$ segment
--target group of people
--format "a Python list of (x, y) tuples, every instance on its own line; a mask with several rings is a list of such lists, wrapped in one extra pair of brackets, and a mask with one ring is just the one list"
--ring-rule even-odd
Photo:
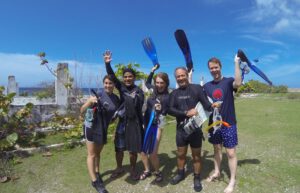
[[(176, 117), (177, 173), (169, 182), (173, 185), (177, 184), (185, 178), (185, 168), (188, 145), (191, 147), (194, 171), (194, 190), (198, 192), (202, 190), (201, 177), (200, 179), (201, 167), (201, 152), (203, 133), (200, 126), (195, 128), (192, 132), (186, 132), (185, 126), (188, 120), (198, 114), (196, 106), (199, 102), (206, 111), (218, 110), (223, 119), (231, 126), (227, 127), (221, 126), (218, 130), (209, 130), (209, 142), (213, 144), (214, 150), (214, 171), (206, 180), (210, 182), (220, 178), (220, 166), (222, 158), (222, 147), (224, 146), (226, 150), (230, 172), (230, 181), (224, 192), (229, 193), (234, 191), (237, 164), (236, 147), (238, 143), (236, 122), (233, 93), (242, 83), (239, 65), (240, 59), (236, 56), (234, 60), (235, 64), (235, 76), (229, 78), (223, 77), (221, 71), (222, 65), (219, 59), (215, 58), (211, 58), (208, 62), (208, 68), (213, 78), (214, 79), (203, 86), (191, 83), (191, 73), (184, 67), (179, 67), (175, 69), (174, 74), (178, 87), (169, 94), (169, 79), (168, 74), (161, 72), (154, 74), (159, 65), (154, 66), (151, 71), (146, 82), (146, 86), (151, 92), (151, 96), (147, 98), (145, 112), (143, 112), (144, 98), (144, 93), (135, 83), (136, 74), (134, 70), (126, 67), (123, 71), (123, 77), (122, 82), (117, 78), (111, 66), (112, 55), (110, 51), (106, 51), (103, 55), (107, 73), (103, 80), (104, 89), (96, 94), (96, 96), (91, 96), (80, 109), (82, 115), (85, 115), (84, 128), (84, 133), (86, 141), (88, 155), (87, 160), (88, 171), (92, 182), (92, 186), (99, 192), (104, 193), (108, 192), (105, 187), (100, 174), (100, 154), (103, 147), (107, 142), (107, 131), (109, 123), (117, 117), (119, 121), (116, 128), (114, 140), (115, 148), (115, 156), (117, 164), (117, 168), (113, 171), (111, 178), (115, 178), (124, 173), (122, 163), (124, 155), (124, 151), (128, 151), (130, 160), (130, 178), (133, 180), (143, 180), (154, 174), (156, 183), (163, 181), (163, 176), (160, 167), (158, 155), (159, 145), (167, 114)], [(143, 151), (146, 126), (152, 124), (157, 128), (155, 144), (151, 153)], [(144, 171), (139, 175), (136, 170), (136, 164), (139, 153), (144, 166)], [(149, 121), (149, 116), (153, 110), (156, 116), (152, 122)], [(116, 87), (119, 93), (119, 97), (112, 92)], [(209, 124), (213, 124), (213, 118), (211, 115)], [(153, 166), (154, 172), (151, 172), (150, 164)], [(152, 80), (154, 76), (154, 85), (152, 85)]]

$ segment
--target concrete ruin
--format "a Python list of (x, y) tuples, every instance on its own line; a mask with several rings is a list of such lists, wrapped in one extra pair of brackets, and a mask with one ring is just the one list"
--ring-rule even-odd
[(17, 93), (16, 94), (15, 96), (19, 96), (19, 91), (18, 84), (15, 79), (15, 76), (10, 75), (9, 77), (8, 75), (8, 81), (7, 90), (7, 94), (13, 93)]
[(19, 91), (18, 84), (14, 76), (9, 76), (8, 79), (7, 94), (12, 93), (17, 93), (11, 105), (11, 112), (14, 112), (21, 108), (28, 103), (34, 103), (33, 116), (34, 122), (46, 121), (51, 118), (55, 111), (61, 114), (65, 114), (70, 107), (74, 107), (78, 108), (79, 105), (69, 105), (69, 89), (65, 86), (68, 81), (69, 77), (68, 68), (68, 63), (58, 63), (56, 72), (55, 89), (55, 98), (48, 98), (39, 100), (35, 97), (29, 96), (31, 97), (19, 97)]

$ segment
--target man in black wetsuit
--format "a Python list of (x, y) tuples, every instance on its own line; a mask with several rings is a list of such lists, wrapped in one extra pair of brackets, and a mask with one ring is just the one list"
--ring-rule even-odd
[(176, 134), (177, 156), (177, 165), (178, 169), (177, 174), (171, 181), (170, 183), (174, 185), (177, 184), (185, 178), (185, 173), (184, 168), (185, 164), (188, 145), (190, 145), (192, 153), (193, 162), (194, 170), (194, 190), (198, 192), (202, 190), (202, 187), (200, 179), (201, 163), (201, 152), (202, 140), (203, 134), (200, 128), (194, 129), (196, 130), (189, 135), (183, 128), (189, 118), (192, 117), (198, 113), (195, 108), (198, 102), (202, 102), (201, 103), (205, 110), (210, 111), (218, 104), (211, 104), (208, 100), (201, 86), (194, 84), (190, 84), (188, 78), (188, 72), (186, 68), (182, 67), (178, 67), (175, 71), (175, 75), (176, 81), (179, 87), (172, 92), (170, 98), (170, 103), (169, 114), (176, 117), (177, 125)]
[(116, 76), (110, 65), (111, 59), (111, 52), (107, 50), (104, 54), (104, 60), (106, 67), (107, 74), (111, 76), (115, 82), (115, 86), (118, 90), (120, 94), (121, 106), (124, 108), (119, 111), (121, 112), (125, 112), (120, 115), (120, 121), (115, 136), (115, 142), (116, 158), (118, 166), (114, 173), (112, 177), (116, 177), (124, 171), (122, 167), (123, 154), (124, 150), (129, 151), (130, 156), (130, 160), (131, 170), (130, 175), (132, 180), (139, 180), (139, 176), (136, 172), (137, 153), (140, 153), (142, 149), (143, 139), (143, 121), (142, 108), (144, 101), (144, 93), (139, 87), (134, 84), (135, 78), (135, 72), (129, 68), (125, 68), (123, 71), (123, 82), (120, 81)]

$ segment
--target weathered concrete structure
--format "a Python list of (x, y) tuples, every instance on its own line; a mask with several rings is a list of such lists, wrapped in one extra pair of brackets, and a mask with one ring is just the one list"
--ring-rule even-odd
[(68, 98), (69, 92), (67, 87), (65, 86), (68, 82), (68, 63), (59, 63), (57, 67), (57, 75), (55, 83), (55, 90), (56, 104), (60, 106), (67, 107), (68, 105)]
[(16, 96), (19, 96), (19, 91), (18, 84), (15, 79), (15, 76), (12, 76), (12, 75), (8, 77), (7, 93), (8, 94), (12, 93), (16, 93)]

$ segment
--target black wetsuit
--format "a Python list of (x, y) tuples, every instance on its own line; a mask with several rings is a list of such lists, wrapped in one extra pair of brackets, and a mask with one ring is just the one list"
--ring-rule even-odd
[(110, 63), (106, 63), (107, 74), (111, 75), (120, 94), (120, 101), (124, 104), (125, 112), (123, 122), (125, 129), (125, 149), (129, 151), (129, 152), (133, 152), (137, 153), (141, 152), (143, 141), (143, 121), (142, 108), (144, 101), (144, 94), (142, 90), (138, 86), (134, 85), (128, 87), (123, 83), (116, 77), (114, 72), (111, 67)]
[(97, 104), (92, 122), (85, 120), (84, 129), (84, 135), (86, 139), (86, 140), (99, 144), (106, 144), (107, 142), (107, 130), (110, 122), (115, 112), (119, 106), (120, 104), (120, 100), (118, 96), (112, 93), (113, 94), (107, 94), (103, 89), (102, 92), (97, 93), (100, 98), (100, 100)]
[[(146, 83), (146, 87), (149, 89), (153, 89), (152, 94), (147, 100), (147, 107), (145, 112), (144, 121), (145, 128), (148, 124), (149, 119), (152, 109), (153, 109), (155, 104), (159, 101), (161, 105), (161, 109), (160, 111), (156, 111), (156, 118), (159, 118), (159, 116), (166, 116), (169, 106), (169, 94), (168, 90), (166, 90), (162, 93), (159, 93), (156, 88), (156, 87), (151, 84), (153, 78), (154, 72), (151, 72), (148, 77)], [(155, 119), (157, 120), (154, 120), (154, 124), (156, 124), (160, 125), (160, 123), (156, 121), (159, 121), (160, 120)]]
[(176, 117), (177, 124), (176, 141), (178, 147), (187, 146), (189, 143), (191, 147), (196, 148), (201, 147), (202, 143), (202, 135), (203, 135), (201, 130), (197, 130), (188, 136), (183, 129), (184, 124), (188, 118), (186, 115), (186, 112), (191, 109), (196, 107), (197, 103), (200, 101), (205, 110), (212, 111), (211, 104), (208, 100), (204, 91), (203, 90), (202, 86), (194, 84), (189, 84), (187, 87), (175, 89), (170, 96), (170, 105), (168, 113), (171, 115)]

